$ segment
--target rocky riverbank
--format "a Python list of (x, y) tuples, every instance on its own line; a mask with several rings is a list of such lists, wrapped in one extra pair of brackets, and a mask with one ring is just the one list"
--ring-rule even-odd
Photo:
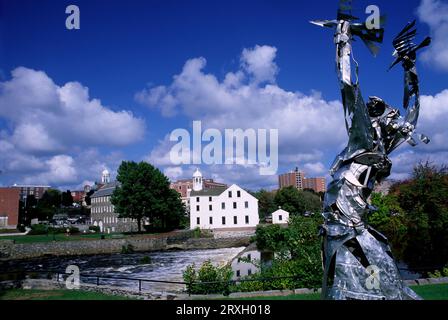
[(128, 250), (134, 252), (145, 252), (171, 250), (175, 249), (182, 250), (211, 249), (238, 247), (243, 247), (249, 245), (250, 241), (250, 237), (226, 238), (191, 238), (186, 234), (180, 233), (174, 235), (162, 236), (150, 238), (146, 237), (131, 237), (120, 239), (87, 240), (38, 243), (17, 244), (12, 240), (0, 240), (0, 261), (17, 260), (53, 256), (74, 256), (119, 253)]

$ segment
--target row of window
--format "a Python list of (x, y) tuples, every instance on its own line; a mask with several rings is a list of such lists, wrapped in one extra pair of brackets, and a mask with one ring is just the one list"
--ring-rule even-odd
[(91, 201), (93, 203), (110, 202), (110, 198), (112, 197), (109, 196), (104, 196), (100, 197), (92, 198)]
[(101, 207), (92, 207), (91, 210), (92, 213), (101, 213), (106, 212), (113, 213), (114, 211), (114, 206), (103, 206)]
[[(221, 220), (221, 225), (226, 225), (226, 217), (223, 216)], [(239, 217), (235, 216), (233, 218), (233, 222), (236, 226), (238, 223), (238, 218)], [(249, 216), (245, 216), (245, 224), (249, 224)], [(209, 225), (213, 225), (213, 217), (209, 217)], [(196, 220), (197, 225), (200, 225), (200, 217), (197, 217)]]
[[(241, 272), (240, 270), (236, 270), (236, 277), (241, 277)], [(250, 276), (252, 273), (252, 269), (248, 269), (247, 271), (247, 275)]]
[(120, 218), (120, 219), (117, 217), (104, 217), (103, 219), (104, 223), (109, 224), (114, 224), (118, 223), (119, 220), (124, 223), (132, 222), (136, 222), (136, 219), (126, 218)]
[[(239, 190), (237, 190), (237, 197), (241, 197), (241, 191)], [(228, 197), (231, 198), (232, 198), (232, 191), (228, 191)], [(196, 197), (196, 202), (200, 202), (200, 197)], [(210, 195), (209, 200), (209, 202), (212, 202), (212, 198)]]
[[(226, 206), (225, 202), (222, 202), (221, 205), (221, 209), (224, 210), (225, 210)], [(245, 201), (244, 206), (247, 210), (249, 207), (249, 202), (247, 201)], [(233, 202), (233, 209), (237, 209), (237, 202)], [(200, 205), (196, 205), (196, 211), (199, 212), (200, 210)], [(210, 203), (209, 207), (209, 211), (213, 211), (213, 207)]]

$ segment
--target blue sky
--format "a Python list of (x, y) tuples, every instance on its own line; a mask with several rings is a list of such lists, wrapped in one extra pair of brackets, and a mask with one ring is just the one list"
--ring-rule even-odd
[[(104, 166), (113, 172), (122, 160), (147, 160), (158, 166), (173, 179), (192, 176), (193, 166), (175, 166), (165, 160), (171, 144), (165, 138), (175, 128), (190, 128), (193, 120), (202, 120), (204, 126), (222, 128), (279, 128), (279, 173), (299, 166), (310, 175), (324, 176), (333, 158), (346, 141), (341, 129), (342, 109), (338, 108), (339, 92), (334, 67), (334, 48), (331, 31), (312, 26), (308, 20), (334, 18), (338, 1), (271, 1), (263, 0), (227, 1), (96, 1), (44, 1), (2, 0), (0, 4), (0, 171), (0, 184), (25, 183), (42, 183), (63, 188), (78, 188), (84, 183), (96, 180)], [(385, 1), (375, 2), (387, 17), (386, 33), (380, 54), (375, 60), (361, 43), (355, 43), (355, 55), (360, 64), (360, 79), (364, 95), (379, 95), (393, 105), (400, 105), (402, 97), (402, 71), (399, 66), (390, 72), (385, 72), (392, 60), (391, 39), (409, 20), (417, 19), (420, 37), (432, 34), (437, 51), (431, 49), (422, 55), (418, 65), (424, 102), (421, 128), (436, 137), (432, 146), (402, 147), (395, 156), (394, 178), (404, 178), (416, 161), (426, 158), (441, 164), (448, 150), (443, 138), (446, 132), (442, 122), (448, 119), (448, 48), (446, 39), (448, 35), (447, 0)], [(255, 189), (261, 187), (275, 188), (276, 177), (259, 176), (257, 168), (234, 166), (202, 166), (205, 176)], [(65, 7), (70, 4), (78, 4), (81, 14), (81, 30), (65, 29)], [(244, 52), (253, 57), (264, 57), (261, 67), (272, 74), (258, 82), (254, 80), (259, 74), (244, 57)], [(354, 14), (365, 19), (364, 8), (374, 2), (357, 0)], [(229, 74), (242, 78), (230, 90), (225, 81)], [(223, 98), (236, 92), (241, 95), (223, 102)], [(153, 88), (160, 88), (156, 97)]]

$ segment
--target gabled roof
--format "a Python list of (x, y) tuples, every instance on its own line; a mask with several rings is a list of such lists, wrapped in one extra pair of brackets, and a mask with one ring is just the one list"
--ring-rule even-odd
[(91, 197), (91, 198), (95, 198), (103, 196), (110, 196), (118, 185), (119, 183), (116, 181), (115, 181), (105, 185), (95, 192)]
[(275, 214), (289, 214), (289, 212), (284, 210), (280, 208), (278, 209), (271, 214), (271, 216)]
[(218, 196), (220, 195), (228, 189), (227, 187), (218, 187), (216, 188), (210, 188), (197, 191), (192, 190), (190, 194), (191, 197), (196, 196)]

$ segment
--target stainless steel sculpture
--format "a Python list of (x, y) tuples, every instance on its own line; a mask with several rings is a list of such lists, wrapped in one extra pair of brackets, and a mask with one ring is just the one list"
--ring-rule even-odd
[[(430, 141), (425, 135), (416, 135), (415, 130), (419, 112), (419, 82), (416, 70), (416, 51), (430, 44), (431, 38), (427, 38), (418, 46), (411, 43), (416, 34), (415, 21), (407, 25), (393, 41), (395, 61), (391, 67), (401, 62), (404, 70), (404, 94), (403, 107), (406, 113), (402, 118), (398, 109), (393, 108), (380, 98), (372, 96), (366, 104), (361, 94), (358, 78), (358, 66), (353, 57), (352, 42), (355, 35), (364, 41), (373, 54), (377, 53), (375, 42), (382, 43), (384, 29), (368, 30), (363, 24), (355, 23), (356, 18), (351, 15), (351, 10), (347, 4), (349, 0), (342, 0), (336, 21), (316, 21), (312, 23), (322, 26), (335, 28), (336, 64), (340, 85), (348, 135), (348, 145), (336, 158), (330, 170), (333, 179), (328, 186), (324, 201), (324, 214), (325, 222), (321, 230), (324, 238), (323, 245), (323, 257), (324, 275), (322, 293), (324, 299), (421, 299), (403, 283), (389, 246), (386, 237), (366, 224), (365, 217), (375, 209), (369, 204), (368, 199), (376, 183), (389, 176), (392, 164), (388, 155), (402, 143), (407, 142), (413, 146), (417, 144), (417, 137), (426, 144)], [(352, 75), (352, 60), (356, 64), (355, 79)]]

